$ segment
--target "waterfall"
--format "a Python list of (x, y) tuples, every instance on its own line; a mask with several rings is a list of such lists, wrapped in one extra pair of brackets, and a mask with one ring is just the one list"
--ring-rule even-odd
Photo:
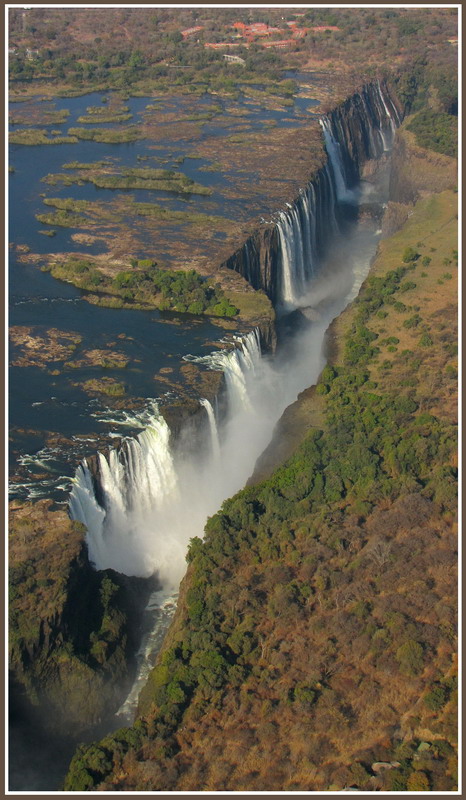
[[(149, 575), (160, 565), (157, 557), (147, 559), (147, 538), (140, 536), (139, 522), (142, 517), (156, 514), (166, 522), (170, 519), (169, 507), (179, 496), (179, 486), (170, 445), (170, 431), (163, 417), (158, 414), (157, 406), (153, 405), (148, 427), (135, 438), (127, 438), (118, 449), (111, 449), (106, 457), (102, 452), (96, 455), (99, 490), (99, 501), (96, 496), (93, 477), (86, 461), (79, 465), (73, 481), (73, 487), (70, 497), (70, 517), (85, 523), (88, 532), (87, 539), (90, 560), (98, 569), (112, 568), (125, 574)], [(162, 546), (162, 562), (169, 561), (177, 552), (176, 544), (168, 546), (165, 541)], [(157, 531), (154, 529), (154, 540), (157, 541)]]
[(340, 145), (334, 137), (332, 133), (330, 121), (328, 117), (324, 117), (319, 120), (323, 133), (327, 152), (333, 173), (333, 176), (335, 181), (337, 197), (340, 202), (347, 202), (354, 203), (356, 199), (354, 193), (347, 188), (344, 170), (340, 150)]
[(317, 273), (330, 245), (339, 236), (342, 223), (355, 215), (351, 211), (359, 202), (358, 186), (364, 161), (380, 156), (391, 149), (395, 130), (402, 118), (384, 82), (379, 81), (369, 84), (320, 120), (328, 158), (327, 163), (318, 170), (293, 203), (275, 213), (269, 221), (261, 218), (262, 226), (250, 237), (221, 265), (238, 272), (256, 289), (263, 289), (279, 312), (286, 312), (299, 307), (307, 290), (308, 283)]
[(227, 389), (227, 397), (230, 417), (236, 413), (245, 409), (252, 410), (251, 399), (251, 385), (261, 365), (261, 354), (260, 335), (257, 328), (245, 337), (233, 337), (237, 345), (234, 349), (216, 351), (206, 356), (197, 356), (185, 355), (183, 360), (205, 365), (210, 369), (224, 372)]
[[(139, 414), (146, 427), (137, 437), (125, 439), (119, 448), (110, 449), (109, 454), (97, 453), (95, 470), (84, 460), (77, 469), (70, 498), (70, 515), (86, 525), (90, 561), (99, 569), (111, 568), (129, 575), (149, 576), (155, 572), (173, 589), (184, 572), (184, 558), (188, 541), (193, 536), (202, 534), (207, 516), (217, 510), (223, 499), (241, 487), (247, 479), (254, 464), (254, 454), (240, 454), (239, 448), (244, 447), (243, 436), (258, 438), (259, 447), (265, 446), (267, 434), (260, 419), (261, 412), (267, 407), (267, 397), (258, 403), (257, 392), (265, 372), (258, 329), (245, 336), (236, 338), (234, 349), (218, 351), (203, 357), (184, 357), (225, 373), (228, 409), (221, 442), (211, 404), (205, 398), (199, 402), (207, 410), (211, 437), (210, 453), (204, 456), (177, 452), (171, 441), (169, 428), (155, 403)], [(234, 469), (219, 471), (219, 461), (235, 460)]]
[(340, 231), (339, 224), (337, 218), (337, 208), (336, 195), (333, 177), (329, 164), (327, 163), (322, 170), (322, 174), (328, 190), (324, 193), (324, 197), (328, 198), (326, 203), (322, 205), (322, 210), (324, 217), (324, 222), (321, 228), (321, 233), (323, 241), (321, 247), (324, 251), (324, 242), (332, 236), (337, 235)]
[(318, 259), (329, 232), (335, 234), (340, 230), (335, 211), (335, 199), (333, 183), (326, 164), (321, 173), (321, 181), (314, 183), (310, 183), (300, 193), (294, 204), (285, 211), (279, 212), (276, 224), (278, 234), (280, 258), (279, 305), (284, 309), (296, 308), (306, 289), (308, 282), (316, 272)]
[(300, 264), (296, 264), (296, 257), (295, 240), (293, 226), (293, 221), (289, 214), (280, 211), (279, 219), (277, 223), (280, 245), (282, 263), (281, 280), (281, 301), (284, 306), (292, 306), (296, 304), (304, 286), (300, 285)]
[[(388, 139), (386, 138), (386, 134), (382, 125), (381, 130), (384, 143), (384, 151), (388, 151), (392, 148), (396, 127), (393, 117), (393, 113), (390, 113), (379, 80), (377, 83), (378, 95), (382, 103), (386, 116), (386, 120), (390, 129), (390, 135)], [(395, 118), (397, 122), (399, 122), (397, 113), (395, 111)], [(394, 109), (393, 105), (391, 109)]]
[(200, 400), (200, 404), (205, 408), (208, 416), (210, 435), (212, 456), (217, 463), (220, 463), (220, 457), (221, 453), (220, 448), (220, 444), (216, 420), (213, 408), (211, 404), (207, 399), (204, 398)]
[[(380, 81), (355, 94), (351, 100), (351, 108), (353, 115), (349, 117), (339, 109), (320, 119), (328, 160), (294, 202), (285, 210), (280, 211), (276, 223), (279, 247), (279, 289), (277, 302), (282, 311), (288, 311), (297, 307), (305, 302), (309, 280), (317, 273), (319, 265), (326, 253), (329, 245), (339, 235), (342, 216), (342, 204), (358, 205), (358, 193), (357, 186), (361, 166), (367, 158), (375, 158), (391, 149), (396, 125), (399, 121), (399, 116), (388, 95), (386, 100)], [(353, 130), (354, 118), (358, 122), (357, 131)], [(388, 103), (392, 105), (391, 112)]]

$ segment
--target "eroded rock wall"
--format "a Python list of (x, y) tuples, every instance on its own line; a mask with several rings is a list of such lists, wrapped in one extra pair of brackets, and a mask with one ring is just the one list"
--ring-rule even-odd
[[(310, 177), (300, 194), (289, 202), (286, 210), (277, 212), (272, 219), (258, 228), (244, 242), (221, 266), (234, 270), (240, 274), (256, 289), (264, 290), (274, 305), (280, 302), (283, 292), (285, 256), (282, 251), (279, 232), (280, 218), (287, 216), (302, 221), (302, 262), (306, 268), (312, 268), (312, 261), (322, 256), (334, 232), (334, 220), (342, 217), (342, 208), (337, 196), (337, 184), (334, 172), (335, 166), (328, 161)], [(403, 117), (403, 110), (394, 94), (385, 82), (376, 81), (365, 86), (326, 115), (328, 128), (338, 147), (343, 180), (349, 189), (360, 180), (365, 163), (369, 160), (378, 158), (391, 147), (395, 131)], [(305, 231), (304, 217), (310, 213), (313, 229)], [(306, 213), (302, 212), (306, 202)], [(312, 276), (306, 273), (306, 279)]]
[(116, 709), (121, 701), (126, 682), (132, 679), (130, 661), (138, 642), (139, 620), (153, 582), (121, 575), (110, 570), (95, 573), (89, 561), (82, 526), (70, 520), (66, 512), (53, 509), (49, 500), (26, 505), (16, 501), (10, 505), (11, 535), (9, 580), (10, 596), (9, 663), (11, 683), (10, 710), (14, 717), (16, 707), (34, 706), (45, 730), (64, 733), (74, 732), (85, 729)]

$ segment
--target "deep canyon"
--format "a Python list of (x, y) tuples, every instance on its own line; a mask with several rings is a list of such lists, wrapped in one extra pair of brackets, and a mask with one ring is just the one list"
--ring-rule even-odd
[[(416, 758), (408, 743), (428, 740), (432, 762), (416, 767), (435, 786), (448, 785), (453, 771), (453, 614), (444, 572), (454, 556), (453, 435), (452, 343), (437, 318), (455, 317), (449, 291), (454, 252), (456, 167), (453, 159), (418, 147), (402, 122), (408, 109), (393, 81), (380, 77), (363, 81), (342, 100), (319, 112), (308, 98), (286, 116), (276, 109), (275, 122), (289, 128), (290, 142), (300, 147), (295, 173), (271, 192), (258, 207), (259, 190), (247, 196), (258, 215), (253, 223), (240, 209), (240, 179), (230, 197), (214, 179), (202, 199), (160, 195), (170, 214), (191, 214), (191, 238), (202, 232), (191, 262), (206, 280), (213, 277), (237, 310), (237, 319), (193, 318), (170, 312), (92, 306), (82, 300), (79, 285), (59, 284), (54, 299), (50, 264), (72, 246), (65, 228), (54, 245), (33, 236), (33, 255), (15, 249), (13, 365), (19, 403), (13, 413), (12, 502), (13, 618), (10, 789), (84, 791), (334, 789), (348, 785), (382, 789), (373, 761), (390, 764), (394, 776), (415, 788)], [(127, 265), (128, 249), (139, 258), (164, 246), (176, 269), (184, 260), (173, 220), (151, 240), (151, 228), (135, 226), (120, 252), (110, 216), (107, 230), (80, 223), (93, 239), (89, 253), (103, 272)], [(424, 619), (413, 607), (422, 590), (422, 557), (413, 565), (409, 613), (389, 593), (407, 591), (394, 552), (406, 553), (406, 527), (424, 537), (423, 554), (444, 553), (427, 583), (440, 622)], [(97, 362), (106, 364), (127, 395), (115, 401), (81, 387), (95, 383)], [(405, 676), (410, 718), (399, 722), (395, 687), (389, 714), (385, 675), (396, 675), (397, 664)], [(427, 324), (415, 294), (424, 267), (437, 280), (437, 312), (427, 305)], [(444, 697), (432, 733), (416, 698), (427, 687)], [(420, 389), (409, 371), (416, 333), (439, 348), (412, 368), (424, 376)], [(361, 694), (380, 692), (382, 728), (372, 716), (364, 724)], [(83, 170), (75, 178), (74, 199), (97, 197), (101, 214), (106, 190), (83, 186)], [(264, 775), (266, 739), (280, 743), (275, 778)], [(125, 164), (150, 157), (141, 143), (117, 146)], [(37, 306), (54, 308), (56, 331), (39, 329)], [(29, 403), (22, 400), (29, 373), (39, 425), (27, 425)], [(200, 187), (209, 167), (199, 152), (188, 175)], [(214, 241), (214, 216), (220, 209), (233, 220)], [(355, 659), (338, 626), (351, 628), (361, 650)], [(229, 752), (218, 752), (222, 714), (232, 718), (225, 728)], [(113, 242), (112, 262), (98, 261), (105, 240)], [(30, 275), (32, 291), (20, 294), (17, 274)], [(29, 623), (32, 597), (38, 598), (37, 624)], [(66, 331), (66, 304), (74, 306), (70, 336)], [(193, 222), (193, 208), (199, 202), (207, 218)], [(56, 411), (59, 434), (51, 435), (50, 414)], [(47, 365), (57, 396), (48, 398)], [(150, 193), (138, 189), (137, 204), (148, 203)], [(369, 653), (358, 682), (356, 661)], [(176, 148), (161, 154), (176, 165)], [(433, 194), (431, 176), (443, 175)], [(98, 434), (89, 413), (106, 429)], [(316, 652), (308, 652), (307, 627)], [(408, 470), (399, 464), (413, 452)], [(74, 113), (89, 101), (77, 98)], [(89, 144), (96, 159), (102, 145)], [(80, 379), (69, 383), (71, 368)], [(431, 458), (432, 476), (423, 462)]]

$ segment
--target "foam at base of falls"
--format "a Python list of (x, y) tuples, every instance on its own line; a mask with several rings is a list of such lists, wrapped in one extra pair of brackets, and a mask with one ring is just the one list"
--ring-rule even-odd
[(115, 714), (130, 725), (132, 723), (137, 707), (139, 693), (146, 683), (150, 672), (153, 667), (164, 638), (176, 611), (176, 604), (178, 593), (176, 588), (170, 588), (163, 590), (158, 590), (151, 595), (144, 613), (142, 625), (145, 629), (139, 650), (136, 654), (136, 678), (127, 696)]
[[(112, 568), (125, 574), (150, 575), (158, 565), (152, 560), (147, 560), (147, 541), (139, 537), (139, 520), (146, 514), (151, 514), (156, 509), (161, 516), (166, 515), (167, 508), (179, 495), (177, 477), (169, 444), (170, 434), (169, 428), (154, 406), (149, 426), (134, 439), (126, 439), (120, 448), (110, 450), (107, 456), (97, 453), (97, 462), (100, 504), (95, 495), (94, 479), (86, 460), (81, 464), (76, 473), (70, 499), (70, 513), (72, 517), (84, 523), (88, 531), (87, 538), (90, 560), (99, 569)], [(166, 561), (177, 555), (176, 542), (168, 546), (166, 542), (160, 547)]]

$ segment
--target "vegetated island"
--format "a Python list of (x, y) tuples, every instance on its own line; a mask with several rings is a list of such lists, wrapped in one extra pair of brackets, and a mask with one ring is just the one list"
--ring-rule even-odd
[(77, 287), (92, 292), (99, 291), (99, 295), (92, 294), (86, 298), (93, 304), (114, 307), (125, 307), (146, 309), (157, 308), (162, 311), (175, 311), (179, 313), (206, 314), (222, 317), (233, 317), (240, 311), (228, 301), (219, 285), (215, 286), (204, 280), (195, 270), (179, 271), (161, 269), (150, 259), (133, 260), (132, 270), (118, 271), (113, 279), (107, 276), (91, 261), (74, 259), (63, 263), (54, 263), (41, 269), (50, 271), (53, 277), (73, 283)]

